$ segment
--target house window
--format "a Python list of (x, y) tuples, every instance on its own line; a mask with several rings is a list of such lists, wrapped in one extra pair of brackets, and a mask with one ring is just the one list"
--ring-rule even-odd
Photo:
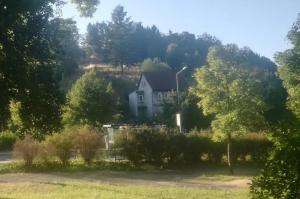
[(140, 94), (138, 96), (138, 101), (139, 103), (143, 103), (144, 101), (144, 95)]
[(161, 102), (163, 101), (163, 94), (159, 92), (157, 96), (158, 97), (158, 101)]

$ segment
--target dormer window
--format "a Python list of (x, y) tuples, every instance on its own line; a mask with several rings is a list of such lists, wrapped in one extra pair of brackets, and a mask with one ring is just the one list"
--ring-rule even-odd
[(138, 103), (143, 103), (144, 101), (144, 92), (142, 91), (136, 91), (137, 95), (137, 99)]
[(139, 96), (138, 94), (138, 101), (139, 103), (143, 103), (144, 101), (144, 95), (140, 94)]

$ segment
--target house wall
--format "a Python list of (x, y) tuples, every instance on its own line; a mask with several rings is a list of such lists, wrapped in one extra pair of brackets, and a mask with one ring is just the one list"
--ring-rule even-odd
[(163, 106), (165, 102), (169, 102), (174, 99), (173, 98), (176, 93), (173, 91), (163, 91), (165, 92), (157, 91), (153, 91), (153, 114), (154, 116), (162, 112), (163, 110)]
[(137, 95), (135, 90), (134, 92), (130, 93), (129, 96), (129, 106), (131, 114), (132, 114), (137, 117), (138, 116), (137, 109)]
[[(165, 92), (157, 91), (153, 91), (153, 90), (145, 77), (142, 75), (141, 79), (139, 83), (138, 89), (130, 94), (129, 97), (129, 104), (131, 113), (138, 118), (139, 114), (138, 107), (141, 106), (145, 106), (147, 107), (146, 116), (149, 118), (156, 116), (163, 111), (163, 104), (165, 101), (169, 101), (173, 99), (173, 98), (176, 93), (173, 91), (163, 91)], [(138, 91), (143, 91), (144, 95), (144, 102), (139, 104), (137, 92)]]
[(152, 89), (151, 87), (144, 76), (142, 76), (140, 82), (138, 89), (138, 91), (144, 91), (144, 105), (147, 106), (147, 117), (151, 118), (153, 115), (153, 102)]

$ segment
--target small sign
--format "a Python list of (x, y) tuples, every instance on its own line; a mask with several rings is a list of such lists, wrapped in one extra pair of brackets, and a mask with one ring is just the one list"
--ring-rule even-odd
[(181, 120), (180, 113), (177, 113), (176, 116), (176, 123), (179, 128), (181, 125)]

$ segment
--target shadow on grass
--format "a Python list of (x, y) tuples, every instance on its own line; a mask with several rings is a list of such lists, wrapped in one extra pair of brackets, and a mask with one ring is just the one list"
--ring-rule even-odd
[[(133, 165), (128, 162), (117, 162), (95, 161), (90, 165), (86, 165), (82, 160), (72, 160), (66, 168), (58, 162), (53, 162), (46, 164), (41, 162), (37, 162), (30, 167), (25, 167), (22, 162), (14, 162), (0, 165), (0, 173), (40, 173), (50, 175), (55, 179), (58, 177), (62, 177), (66, 180), (77, 180), (117, 182), (121, 181), (126, 182), (141, 181), (146, 182), (155, 182), (160, 181), (171, 182), (203, 181), (229, 181), (239, 179), (247, 179), (251, 178), (259, 173), (259, 167), (254, 165), (236, 165), (234, 169), (235, 171), (233, 175), (230, 175), (226, 165), (215, 165), (207, 164), (195, 165), (184, 168), (183, 167), (175, 168), (174, 165), (170, 168), (164, 168), (146, 164), (140, 165), (138, 167)], [(64, 186), (65, 185), (54, 181), (46, 183), (53, 183), (56, 185)]]

